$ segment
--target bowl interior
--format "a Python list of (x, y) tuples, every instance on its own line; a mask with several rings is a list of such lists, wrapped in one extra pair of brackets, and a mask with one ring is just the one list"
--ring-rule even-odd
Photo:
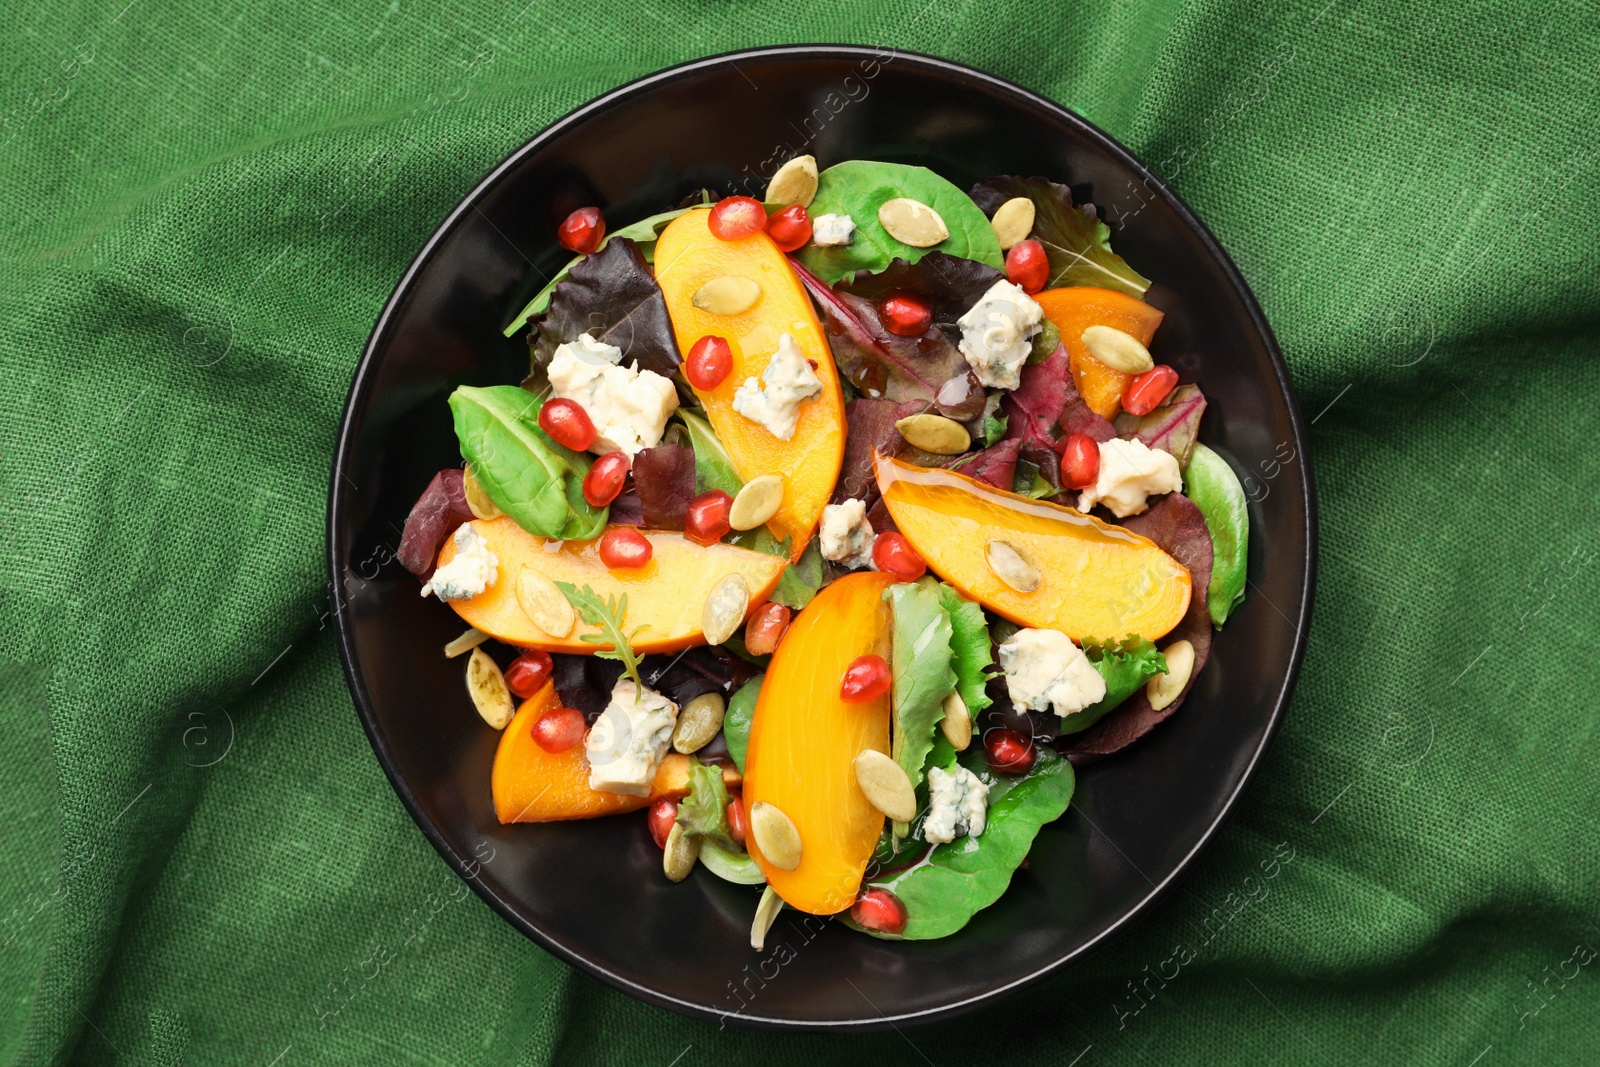
[[(404, 278), (376, 328), (350, 394), (330, 492), (330, 550), (345, 663), (355, 699), (380, 761), (430, 841), (508, 921), (557, 954), (642, 998), (689, 1013), (755, 1025), (869, 1029), (964, 1009), (1065, 964), (1126, 921), (1180, 871), (1220, 824), (1274, 730), (1298, 666), (1314, 568), (1314, 513), (1303, 436), (1280, 356), (1252, 298), (1208, 233), (1121, 147), (1062, 109), (998, 80), (940, 60), (862, 48), (781, 48), (701, 61), (630, 84), (563, 119), (503, 164), (450, 216)], [(992, 174), (1044, 175), (1068, 184), (1112, 219), (1115, 249), (1156, 282), (1147, 299), (1167, 313), (1154, 352), (1207, 394), (1203, 439), (1233, 461), (1251, 494), (1251, 594), (1216, 642), (1210, 663), (1181, 712), (1127, 752), (1082, 770), (1071, 811), (1044, 831), (1004, 898), (954, 938), (924, 943), (880, 941), (786, 910), (759, 955), (747, 943), (757, 894), (699, 871), (682, 885), (667, 882), (640, 815), (539, 826), (499, 826), (490, 806), (489, 771), (497, 738), (475, 716), (462, 685), (462, 665), (439, 652), (463, 627), (391, 559), (410, 505), (438, 468), (460, 464), (445, 398), (456, 385), (516, 382), (527, 369), (527, 346), (499, 330), (566, 257), (553, 240), (556, 223), (576, 205), (599, 203), (614, 227), (670, 206), (700, 187), (759, 195), (773, 166), (802, 151), (827, 163), (862, 157), (928, 165), (963, 187)]]

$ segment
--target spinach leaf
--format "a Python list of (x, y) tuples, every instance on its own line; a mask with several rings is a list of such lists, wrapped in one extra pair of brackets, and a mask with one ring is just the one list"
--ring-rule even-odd
[(730, 756), (737, 768), (743, 773), (751, 723), (764, 675), (756, 675), (735, 692), (729, 702), (724, 717), (723, 732)]
[(806, 267), (830, 284), (847, 274), (862, 270), (882, 271), (897, 257), (914, 262), (931, 250), (910, 247), (890, 237), (878, 220), (878, 209), (889, 199), (904, 197), (918, 201), (937, 210), (951, 235), (933, 249), (1003, 270), (1003, 260), (990, 221), (961, 189), (924, 167), (853, 159), (830, 167), (819, 174), (819, 189), (808, 210), (812, 219), (828, 213), (849, 215), (856, 226), (852, 243), (838, 247), (805, 246), (797, 255)]
[(681, 408), (676, 412), (688, 432), (695, 459), (695, 492), (700, 494), (720, 489), (731, 497), (736, 496), (743, 483), (727, 451), (704, 416)]
[(1075, 207), (1069, 188), (1044, 179), (1001, 176), (980, 181), (971, 191), (972, 200), (991, 216), (1006, 200), (1025, 196), (1035, 204), (1035, 221), (1031, 236), (1044, 245), (1051, 268), (1046, 287), (1091, 286), (1112, 289), (1141, 299), (1151, 283), (1109, 248), (1110, 228), (1100, 221), (1093, 203)]
[(992, 702), (985, 690), (987, 682), (986, 669), (993, 664), (990, 636), (982, 606), (965, 598), (949, 585), (941, 583), (939, 587), (939, 602), (948, 615), (952, 626), (953, 667), (957, 678), (956, 690), (974, 717)]
[(1082, 643), (1084, 653), (1102, 677), (1106, 686), (1106, 694), (1099, 702), (1078, 712), (1062, 717), (1058, 734), (1070, 734), (1085, 730), (1142, 688), (1148, 679), (1166, 671), (1166, 660), (1149, 639), (1131, 633), (1120, 641), (1099, 642), (1087, 637)]
[(701, 864), (715, 876), (731, 883), (746, 885), (760, 885), (765, 883), (765, 878), (759, 866), (746, 852), (724, 849), (708, 838), (703, 840), (699, 856)]
[(891, 753), (916, 787), (923, 781), (925, 759), (932, 747), (938, 721), (944, 716), (942, 702), (957, 686), (951, 644), (953, 629), (950, 617), (940, 602), (939, 583), (929, 576), (916, 582), (891, 585), (884, 594), (893, 607), (892, 675), (893, 679), (894, 730)]
[(1009, 884), (1013, 872), (1027, 855), (1040, 828), (1065, 814), (1075, 785), (1072, 767), (1048, 748), (1040, 748), (1034, 769), (1020, 779), (995, 775), (987, 766), (981, 746), (974, 746), (960, 756), (960, 762), (990, 786), (985, 832), (976, 838), (966, 837), (935, 847), (924, 862), (870, 883), (893, 892), (907, 908), (908, 922), (900, 936), (865, 931), (886, 939), (930, 939), (948, 936), (963, 928), (977, 912), (997, 901)]
[(823, 564), (818, 539), (813, 537), (799, 559), (783, 570), (771, 599), (796, 611), (803, 609), (814, 597), (823, 584)]
[(726, 820), (726, 810), (731, 798), (724, 783), (721, 768), (704, 764), (691, 756), (688, 793), (678, 804), (676, 821), (686, 835), (701, 837), (729, 851), (737, 850)]
[(540, 365), (547, 365), (559, 345), (573, 341), (587, 333), (597, 341), (621, 348), (624, 362), (634, 361), (639, 367), (669, 377), (674, 374), (682, 360), (662, 292), (636, 243), (626, 238), (613, 238), (600, 250), (585, 257), (556, 289), (547, 313), (540, 323), (533, 356)]
[(535, 535), (564, 540), (587, 540), (601, 535), (609, 509), (591, 507), (583, 497), (582, 482), (590, 467), (590, 457), (558, 444), (536, 425), (543, 401), (517, 386), (458, 387), (448, 399), (463, 457), (472, 465), (475, 477), (494, 503), (522, 528)]

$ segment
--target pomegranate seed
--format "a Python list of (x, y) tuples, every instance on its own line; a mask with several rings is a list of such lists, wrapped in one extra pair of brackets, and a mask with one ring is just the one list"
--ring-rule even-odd
[(1049, 276), (1049, 264), (1048, 257), (1041, 243), (1033, 239), (1027, 239), (1016, 244), (1006, 253), (1005, 264), (1007, 279), (1029, 294), (1037, 293), (1044, 288)]
[(647, 823), (651, 836), (658, 848), (665, 848), (667, 838), (676, 820), (678, 802), (672, 798), (663, 797), (656, 800), (648, 810)]
[(653, 548), (650, 541), (636, 529), (629, 527), (613, 527), (600, 538), (599, 549), (600, 560), (610, 569), (629, 569), (642, 567), (649, 563), (653, 554)]
[(553, 673), (553, 660), (549, 653), (531, 649), (519, 655), (504, 672), (505, 680), (512, 693), (521, 698), (530, 698), (543, 688)]
[(907, 922), (907, 914), (903, 903), (893, 894), (884, 888), (864, 888), (851, 910), (851, 918), (859, 927), (877, 932), (895, 934), (903, 932)]
[(783, 252), (794, 252), (808, 242), (812, 235), (812, 226), (808, 212), (803, 205), (795, 204), (782, 209), (767, 219), (766, 228), (768, 234)]
[(721, 240), (730, 241), (742, 239), (760, 231), (766, 226), (767, 220), (765, 209), (760, 201), (744, 196), (733, 196), (721, 200), (711, 209), (708, 225), (713, 235)]
[(920, 337), (932, 323), (932, 312), (926, 301), (910, 293), (892, 292), (882, 302), (879, 309), (881, 318), (887, 330), (899, 336)]
[(850, 664), (843, 676), (840, 693), (842, 700), (848, 703), (863, 703), (871, 701), (887, 692), (892, 682), (892, 674), (888, 663), (880, 656), (869, 654), (857, 658)]
[(590, 206), (575, 210), (562, 222), (557, 232), (558, 241), (565, 248), (577, 254), (589, 254), (597, 249), (605, 234), (605, 221), (598, 208)]
[(629, 457), (623, 451), (614, 451), (599, 457), (591, 466), (583, 481), (583, 496), (590, 505), (598, 508), (607, 506), (622, 492), (630, 467)]
[(592, 444), (597, 434), (592, 421), (585, 410), (573, 400), (562, 398), (548, 400), (542, 407), (538, 417), (539, 427), (559, 444), (578, 452), (586, 451)]
[(575, 709), (566, 707), (558, 707), (545, 712), (532, 726), (533, 739), (544, 750), (553, 754), (564, 752), (583, 741), (586, 728), (584, 715)]
[(875, 538), (872, 551), (872, 559), (877, 570), (891, 575), (901, 582), (913, 582), (926, 573), (926, 564), (901, 533), (886, 530)]
[(1062, 486), (1069, 489), (1084, 489), (1096, 484), (1100, 462), (1098, 443), (1086, 433), (1072, 433), (1065, 439), (1061, 463)]
[(684, 363), (684, 373), (691, 386), (702, 391), (712, 391), (727, 378), (732, 370), (732, 353), (727, 341), (720, 336), (708, 335), (700, 339), (692, 346)]
[(728, 494), (719, 490), (714, 490), (694, 498), (690, 503), (687, 510), (685, 532), (687, 538), (699, 544), (707, 545), (717, 542), (732, 529), (729, 519), (732, 501)]
[(786, 606), (772, 600), (753, 611), (747, 623), (744, 640), (747, 651), (752, 655), (768, 655), (776, 649), (791, 620), (791, 610)]
[(1122, 400), (1123, 409), (1133, 415), (1142, 416), (1153, 410), (1164, 401), (1176, 385), (1178, 380), (1177, 372), (1168, 365), (1157, 365), (1150, 370), (1134, 377), (1127, 385)]
[(743, 808), (741, 795), (735, 794), (725, 810), (726, 817), (730, 833), (735, 843), (742, 847), (744, 846), (748, 829), (748, 820)]
[(983, 739), (989, 764), (997, 772), (1012, 775), (1024, 775), (1032, 768), (1038, 756), (1030, 740), (1018, 732), (1006, 729), (993, 729), (985, 733)]

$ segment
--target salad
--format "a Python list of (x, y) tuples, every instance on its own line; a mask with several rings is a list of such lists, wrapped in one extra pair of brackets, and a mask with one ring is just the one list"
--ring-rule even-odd
[(1207, 663), (1212, 638), (1244, 596), (1248, 531), (1244, 492), (1226, 461), (1197, 440), (1206, 397), (1149, 352), (1164, 315), (1143, 298), (1151, 283), (1114, 252), (1095, 209), (1048, 179), (996, 176), (964, 191), (925, 167), (852, 159), (824, 170), (807, 154), (776, 171), (763, 199), (709, 194), (610, 232), (598, 207), (574, 210), (557, 232), (572, 258), (505, 330), (529, 338), (532, 371), (522, 383), (458, 387), (448, 398), (464, 464), (437, 473), (408, 516), (398, 558), (471, 627), (444, 654), (466, 657), (466, 687), (484, 722), (502, 732), (489, 784), (502, 823), (586, 819), (642, 810), (668, 879), (681, 882), (696, 868), (753, 888), (755, 949), (783, 906), (832, 917), (876, 938), (949, 936), (1002, 895), (1042, 827), (1067, 811), (1076, 767), (1123, 750), (1177, 711)]

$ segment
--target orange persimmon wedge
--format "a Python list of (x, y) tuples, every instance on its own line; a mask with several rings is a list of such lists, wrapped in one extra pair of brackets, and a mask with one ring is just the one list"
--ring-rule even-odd
[[(809, 296), (786, 257), (764, 232), (726, 242), (709, 232), (709, 211), (693, 210), (672, 221), (657, 240), (654, 267), (680, 348), (686, 357), (693, 345), (707, 335), (721, 336), (730, 344), (733, 370), (716, 389), (695, 391), (741, 479), (747, 481), (764, 474), (781, 474), (785, 480), (784, 500), (767, 527), (777, 539), (791, 538), (792, 559), (800, 558), (833, 492), (842, 461), (845, 435), (843, 399), (833, 357)], [(747, 379), (761, 377), (784, 332), (790, 334), (822, 382), (822, 396), (802, 403), (795, 433), (787, 442), (775, 436), (764, 426), (732, 410), (733, 395)], [(692, 298), (704, 283), (725, 275), (754, 280), (762, 292), (752, 307), (736, 315), (718, 315), (695, 306)]]
[(1107, 366), (1092, 355), (1082, 341), (1083, 331), (1092, 326), (1103, 325), (1123, 331), (1148, 346), (1164, 316), (1161, 311), (1136, 298), (1120, 292), (1094, 287), (1075, 286), (1045, 290), (1034, 295), (1044, 314), (1058, 329), (1067, 350), (1075, 387), (1092, 410), (1108, 419), (1114, 418), (1120, 409), (1121, 398), (1132, 376)]
[[(598, 557), (598, 541), (560, 542), (530, 534), (506, 516), (472, 522), (500, 562), (497, 581), (478, 596), (448, 603), (464, 620), (477, 629), (507, 643), (554, 652), (589, 654), (611, 647), (609, 643), (582, 642), (581, 635), (599, 633), (601, 628), (577, 620), (571, 633), (557, 638), (538, 628), (519, 605), (516, 588), (523, 567), (553, 582), (567, 582), (580, 589), (587, 584), (604, 600), (613, 595), (628, 597), (625, 628), (639, 631), (631, 640), (638, 653), (672, 652), (702, 642), (701, 620), (704, 601), (717, 582), (730, 572), (742, 573), (749, 588), (751, 606), (763, 602), (775, 587), (786, 564), (781, 558), (720, 543), (702, 547), (676, 532), (642, 531), (654, 548), (651, 561), (642, 568), (609, 570)], [(455, 556), (454, 538), (448, 538), (437, 561), (442, 566)]]
[(753, 716), (745, 764), (744, 802), (748, 808), (761, 801), (775, 805), (793, 821), (801, 837), (802, 859), (794, 871), (777, 869), (762, 856), (752, 836), (745, 845), (775, 891), (793, 908), (817, 914), (834, 914), (851, 906), (882, 829), (884, 816), (870, 805), (856, 783), (853, 760), (865, 748), (889, 752), (890, 695), (865, 703), (845, 703), (840, 697), (841, 680), (850, 662), (866, 653), (889, 657), (893, 615), (882, 594), (894, 580), (886, 574), (863, 572), (846, 575), (824, 588), (795, 619), (772, 657)]
[[(582, 743), (557, 754), (545, 751), (533, 738), (532, 727), (540, 716), (561, 704), (553, 684), (549, 683), (523, 704), (501, 736), (490, 775), (494, 808), (501, 823), (559, 821), (589, 818), (641, 809), (660, 797), (682, 798), (688, 791), (690, 757), (669, 752), (659, 765), (649, 798), (593, 790), (588, 787), (589, 769)], [(724, 767), (724, 781), (731, 787), (741, 782), (737, 769)]]
[[(970, 599), (1025, 627), (1059, 630), (1077, 642), (1086, 638), (1117, 639), (1131, 633), (1154, 640), (1166, 634), (1182, 619), (1191, 599), (1189, 570), (1145, 537), (1069, 508), (1005, 492), (953, 471), (922, 468), (880, 455), (875, 456), (877, 482), (894, 523), (932, 570)], [(1035, 591), (1023, 594), (1001, 580), (987, 563), (987, 545), (999, 539), (1029, 555), (1042, 572), (1042, 582)]]

